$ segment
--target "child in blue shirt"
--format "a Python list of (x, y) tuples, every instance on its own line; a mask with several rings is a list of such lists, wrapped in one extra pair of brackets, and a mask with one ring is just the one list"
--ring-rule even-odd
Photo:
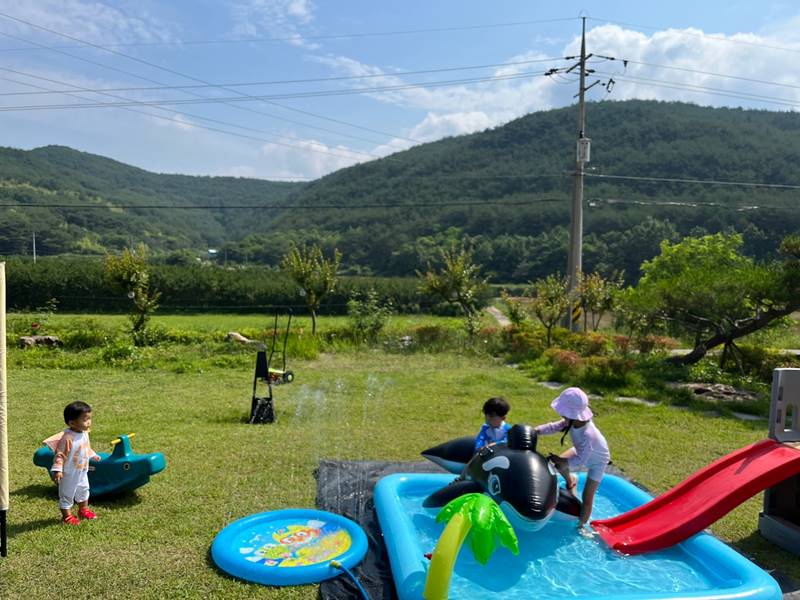
[(512, 427), (505, 422), (505, 417), (510, 410), (510, 405), (503, 397), (494, 397), (487, 400), (484, 404), (482, 409), (485, 417), (485, 422), (481, 428), (476, 439), (474, 451), (477, 452), (484, 447), (493, 444), (507, 443), (507, 433)]

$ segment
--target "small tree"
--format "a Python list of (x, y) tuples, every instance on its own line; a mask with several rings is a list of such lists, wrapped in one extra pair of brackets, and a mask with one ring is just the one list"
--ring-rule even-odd
[(351, 327), (360, 340), (375, 341), (383, 329), (389, 317), (393, 311), (391, 301), (381, 303), (377, 293), (373, 288), (361, 294), (353, 293), (347, 303), (347, 311), (351, 321)]
[(662, 243), (661, 254), (641, 266), (644, 275), (635, 288), (626, 294), (628, 305), (634, 307), (638, 318), (646, 323), (661, 320), (669, 331), (679, 335), (692, 336), (695, 346), (688, 355), (671, 357), (669, 361), (680, 364), (692, 364), (700, 360), (710, 350), (721, 345), (723, 349), (720, 362), (723, 367), (727, 358), (732, 357), (738, 362), (738, 349), (734, 341), (765, 327), (800, 308), (800, 238), (792, 236), (783, 240), (780, 250), (784, 260), (759, 264), (740, 253), (741, 235), (714, 234), (701, 237), (689, 237), (676, 244)]
[(527, 320), (528, 316), (523, 305), (519, 300), (512, 297), (506, 289), (502, 289), (501, 292), (501, 298), (507, 307), (509, 320), (514, 326), (519, 327)]
[(532, 282), (525, 293), (531, 298), (530, 309), (546, 329), (546, 342), (548, 348), (551, 344), (551, 334), (552, 330), (564, 316), (570, 305), (568, 293), (568, 282), (567, 278), (550, 274), (546, 278)]
[(417, 272), (417, 276), (422, 280), (420, 286), (421, 290), (428, 293), (432, 293), (439, 296), (449, 303), (458, 305), (465, 317), (465, 323), (468, 334), (472, 337), (477, 333), (479, 326), (480, 295), (486, 286), (487, 280), (480, 277), (480, 266), (474, 263), (472, 257), (472, 252), (463, 245), (458, 249), (454, 244), (445, 250), (441, 250), (442, 268), (438, 271), (434, 271), (429, 264), (426, 273)]
[(108, 256), (105, 263), (105, 275), (116, 289), (126, 294), (133, 303), (133, 310), (130, 316), (132, 336), (134, 345), (142, 346), (147, 344), (147, 325), (153, 312), (157, 309), (160, 296), (159, 292), (151, 290), (149, 284), (149, 275), (147, 255), (147, 247), (142, 243), (134, 250), (125, 249), (120, 256)]
[(613, 310), (617, 295), (622, 286), (622, 277), (618, 276), (614, 279), (604, 279), (598, 272), (589, 275), (581, 273), (576, 292), (577, 290), (578, 301), (583, 311), (584, 321), (584, 331), (588, 331), (589, 324), (594, 332), (596, 331), (604, 314)]
[(293, 247), (283, 258), (281, 262), (281, 267), (290, 278), (297, 283), (304, 298), (312, 319), (312, 335), (316, 335), (316, 316), (323, 298), (329, 293), (334, 290), (337, 282), (337, 275), (341, 259), (341, 253), (335, 249), (333, 259), (329, 259), (324, 256), (320, 247), (315, 244), (310, 247), (305, 245)]

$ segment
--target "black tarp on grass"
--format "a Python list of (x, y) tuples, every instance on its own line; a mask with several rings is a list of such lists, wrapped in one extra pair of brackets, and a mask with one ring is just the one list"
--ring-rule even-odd
[[(346, 517), (361, 525), (368, 537), (368, 550), (363, 562), (352, 570), (372, 600), (397, 600), (395, 591), (387, 552), (373, 502), (373, 489), (378, 480), (387, 475), (395, 473), (445, 473), (442, 469), (429, 462), (328, 461), (327, 461), (320, 461), (317, 477), (317, 507)], [(358, 590), (345, 574), (320, 584), (320, 597), (325, 600), (344, 600), (360, 598)]]

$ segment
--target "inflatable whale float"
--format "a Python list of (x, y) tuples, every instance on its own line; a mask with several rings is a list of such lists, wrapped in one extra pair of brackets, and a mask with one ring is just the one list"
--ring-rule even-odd
[(563, 489), (559, 489), (557, 472), (551, 462), (536, 451), (537, 435), (532, 427), (525, 425), (514, 425), (508, 433), (508, 443), (486, 447), (474, 454), (475, 437), (459, 438), (424, 451), (421, 455), (451, 472), (460, 475), (466, 467), (465, 475), (428, 496), (422, 505), (426, 507), (439, 507), (458, 497), (468, 493), (485, 493), (498, 503), (514, 526), (529, 531), (535, 531), (542, 527), (556, 511), (575, 517), (580, 516), (581, 502)]
[[(98, 452), (101, 461), (90, 461), (89, 481), (91, 498), (133, 490), (149, 482), (150, 476), (160, 472), (166, 467), (166, 460), (162, 453), (137, 454), (132, 451), (130, 439), (135, 434), (121, 435), (111, 442), (114, 447), (112, 453)], [(44, 467), (48, 472), (52, 465), (54, 457), (53, 445), (44, 445), (35, 451), (33, 461), (36, 466)]]

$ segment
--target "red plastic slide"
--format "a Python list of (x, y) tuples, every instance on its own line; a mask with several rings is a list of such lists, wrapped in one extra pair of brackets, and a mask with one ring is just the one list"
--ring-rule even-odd
[(626, 554), (638, 554), (670, 547), (701, 531), (755, 494), (780, 482), (789, 477), (800, 473), (800, 449), (771, 440), (764, 440), (736, 451), (713, 462), (664, 494), (641, 506), (613, 518), (593, 521), (591, 525), (609, 546)]

